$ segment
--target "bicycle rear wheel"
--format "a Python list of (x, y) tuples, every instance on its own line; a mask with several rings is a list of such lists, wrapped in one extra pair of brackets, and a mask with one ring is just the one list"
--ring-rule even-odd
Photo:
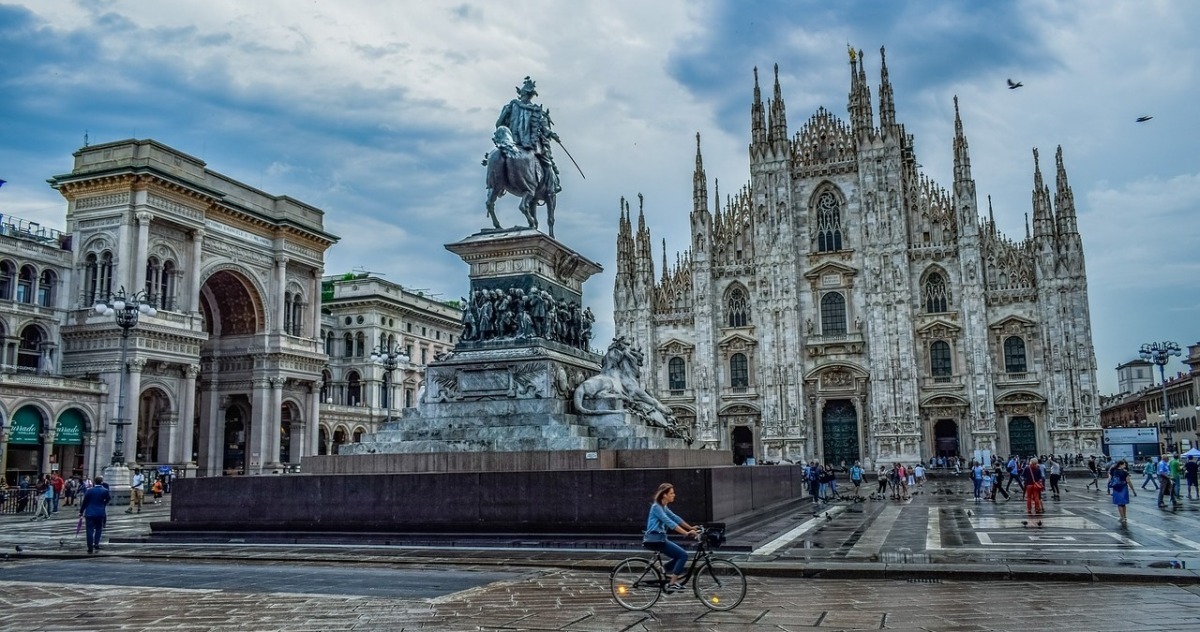
[(740, 604), (746, 595), (747, 587), (745, 578), (740, 568), (730, 561), (721, 559), (709, 559), (701, 566), (693, 578), (695, 596), (703, 602), (705, 606), (713, 610), (722, 611), (731, 610)]
[(661, 572), (645, 558), (629, 558), (619, 563), (610, 574), (610, 584), (613, 597), (623, 607), (630, 610), (645, 610), (653, 606), (659, 599), (664, 582)]

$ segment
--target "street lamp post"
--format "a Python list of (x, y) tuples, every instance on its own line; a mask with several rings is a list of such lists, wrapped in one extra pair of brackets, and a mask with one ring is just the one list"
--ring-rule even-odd
[(132, 423), (126, 417), (126, 375), (128, 371), (128, 342), (130, 330), (137, 325), (140, 315), (154, 317), (158, 311), (152, 305), (152, 297), (144, 291), (127, 294), (123, 287), (106, 300), (98, 300), (94, 307), (96, 313), (103, 316), (114, 316), (116, 324), (122, 329), (120, 372), (117, 419), (109, 423), (117, 428), (114, 440), (111, 467), (127, 470), (123, 449), (124, 439), (124, 428)]
[(399, 347), (394, 345), (390, 347), (382, 343), (371, 352), (370, 359), (374, 362), (382, 365), (388, 378), (387, 405), (387, 421), (391, 421), (394, 398), (394, 372), (400, 366), (409, 363), (409, 357), (401, 351)]
[(1181, 349), (1178, 344), (1172, 341), (1163, 341), (1143, 344), (1139, 353), (1142, 359), (1154, 363), (1159, 367), (1162, 384), (1163, 416), (1162, 428), (1166, 434), (1166, 442), (1167, 452), (1174, 452), (1173, 438), (1172, 434), (1174, 425), (1171, 419), (1165, 374), (1165, 365), (1169, 362), (1171, 357), (1181, 357)]

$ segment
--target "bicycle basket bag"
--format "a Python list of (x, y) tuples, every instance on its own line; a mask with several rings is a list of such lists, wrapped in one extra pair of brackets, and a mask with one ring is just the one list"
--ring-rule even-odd
[(705, 534), (706, 539), (709, 546), (714, 549), (721, 547), (726, 542), (725, 523), (714, 523), (706, 526), (707, 530)]

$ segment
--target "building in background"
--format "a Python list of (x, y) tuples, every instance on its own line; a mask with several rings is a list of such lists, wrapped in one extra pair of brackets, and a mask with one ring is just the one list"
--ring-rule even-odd
[[(321, 398), (323, 420), (318, 454), (333, 454), (339, 445), (358, 441), (362, 433), (373, 432), (387, 417), (397, 417), (402, 409), (416, 406), (427, 363), (452, 350), (460, 334), (462, 313), (456, 301), (439, 301), (370, 273), (348, 273), (324, 278), (322, 285), (322, 306), (321, 339), (329, 362), (323, 370)], [(371, 355), (390, 352), (402, 354), (395, 369), (389, 371), (382, 362), (372, 360)]]
[(850, 56), (849, 123), (821, 108), (794, 133), (788, 128), (777, 68), (772, 96), (763, 102), (756, 72), (750, 110), (749, 181), (723, 200), (717, 183), (710, 189), (697, 137), (690, 244), (669, 263), (664, 247), (661, 269), (655, 270), (651, 236), (640, 209), (635, 233), (630, 206), (622, 201), (614, 294), (616, 330), (646, 350), (648, 386), (684, 420), (691, 422), (704, 445), (734, 449), (735, 461), (818, 460), (839, 464), (926, 460), (938, 454), (985, 458), (989, 455), (1100, 452), (1101, 429), (1084, 254), (1061, 147), (1054, 157), (1054, 187), (1045, 183), (1036, 149), (1032, 161), (1032, 204), (1024, 238), (1011, 238), (997, 231), (989, 201), (978, 198), (963, 124), (955, 98), (953, 184), (946, 190), (921, 172), (913, 139), (898, 121), (883, 51), (876, 112), (861, 53)]

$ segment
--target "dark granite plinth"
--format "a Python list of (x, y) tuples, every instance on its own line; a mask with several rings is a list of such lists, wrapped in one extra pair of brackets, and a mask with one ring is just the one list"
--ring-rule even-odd
[(799, 497), (804, 486), (801, 466), (704, 467), (700, 468), (386, 474), (200, 478), (178, 480), (172, 497), (171, 522), (151, 525), (154, 533), (177, 531), (355, 533), (554, 533), (637, 534), (643, 529), (653, 492), (662, 481), (676, 484), (679, 498), (671, 508), (690, 522), (727, 522)]
[(648, 449), (644, 450), (553, 450), (510, 452), (454, 452), (409, 454), (401, 453), (307, 456), (302, 459), (302, 471), (306, 474), (374, 474), (393, 473), (581, 470), (646, 468), (713, 467), (732, 465), (732, 453), (726, 450)]

